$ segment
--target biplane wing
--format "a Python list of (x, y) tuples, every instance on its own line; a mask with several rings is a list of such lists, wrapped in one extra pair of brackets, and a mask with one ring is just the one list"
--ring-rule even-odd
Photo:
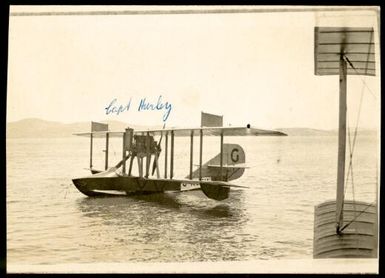
[(125, 132), (111, 131), (94, 131), (92, 132), (88, 132), (76, 133), (72, 134), (78, 136), (83, 136), (88, 137), (91, 135), (95, 138), (101, 138), (106, 136), (107, 133), (111, 139), (111, 137), (122, 137), (124, 133)]
[[(243, 127), (208, 127), (186, 128), (174, 128), (139, 130), (135, 130), (133, 134), (140, 135), (144, 135), (148, 134), (153, 135), (161, 135), (167, 133), (171, 134), (172, 133), (176, 136), (191, 136), (192, 133), (195, 136), (199, 136), (201, 131), (205, 136), (218, 136), (222, 135), (231, 136), (288, 136), (284, 133), (279, 131), (273, 130), (269, 130), (259, 129), (252, 127), (247, 126)], [(88, 136), (93, 135), (93, 137), (105, 137), (107, 132), (109, 135), (109, 137), (122, 137), (125, 132), (109, 131), (95, 131), (91, 132), (76, 133), (73, 135), (82, 136)]]
[(279, 131), (258, 129), (248, 126), (240, 127), (209, 127), (187, 128), (175, 128), (161, 129), (143, 130), (139, 130), (135, 131), (135, 133), (144, 135), (148, 133), (155, 135), (160, 135), (166, 132), (173, 133), (177, 136), (190, 136), (192, 132), (195, 135), (199, 135), (201, 131), (205, 136), (218, 136), (222, 135), (231, 136), (284, 136), (287, 135)]

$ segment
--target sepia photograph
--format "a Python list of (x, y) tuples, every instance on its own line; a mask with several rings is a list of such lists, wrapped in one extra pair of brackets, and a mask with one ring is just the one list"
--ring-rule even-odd
[(9, 22), (6, 115), (6, 273), (277, 273), (378, 274), (379, 268), (380, 116), (381, 112), (380, 7), (371, 6), (74, 6), (10, 5)]

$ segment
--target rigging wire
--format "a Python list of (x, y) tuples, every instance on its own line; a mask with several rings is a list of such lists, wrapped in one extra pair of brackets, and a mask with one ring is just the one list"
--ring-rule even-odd
[(355, 72), (360, 78), (362, 82), (365, 86), (375, 99), (377, 99), (377, 97), (370, 88), (365, 81), (364, 78), (361, 77), (361, 73), (359, 73), (355, 67), (354, 67), (352, 63), (348, 58), (348, 57), (344, 55), (343, 58), (344, 56), (344, 58), (352, 68)]
[[(347, 113), (348, 133), (347, 131), (348, 135), (349, 151), (349, 166), (345, 179), (345, 185), (347, 185), (349, 180), (351, 168), (352, 166), (352, 148), (350, 132), (350, 128), (349, 119), (348, 111), (347, 109)], [(347, 190), (347, 186), (345, 186), (344, 191), (344, 198), (345, 198)]]
[[(361, 92), (359, 104), (359, 107), (357, 115), (356, 123), (354, 132), (353, 143), (351, 148), (350, 149), (350, 160), (347, 177), (349, 176), (349, 174), (352, 170), (352, 158), (354, 153), (357, 136), (358, 131), (359, 121), (361, 113), (363, 100), (364, 90), (365, 92), (365, 88), (363, 85)], [(355, 71), (357, 71), (356, 70), (350, 61), (345, 55), (344, 57), (346, 60)], [(349, 145), (350, 143), (350, 130), (348, 126), (349, 132), (348, 130), (349, 141)], [(365, 81), (361, 78), (362, 81), (364, 82)]]
[[(346, 184), (348, 183), (349, 176), (349, 172), (350, 172), (352, 189), (353, 204), (354, 212), (354, 219), (356, 216), (356, 211), (355, 192), (354, 184), (353, 165), (353, 156), (350, 131), (350, 127), (348, 124), (348, 137), (349, 147), (350, 153), (349, 166), (350, 171), (349, 170), (347, 174), (346, 179), (345, 185)], [(345, 186), (344, 198), (345, 198), (347, 186)]]
[[(364, 90), (365, 92), (365, 87), (363, 86), (361, 90), (360, 100), (359, 103), (359, 107), (357, 115), (356, 123), (354, 132), (353, 143), (352, 147), (350, 149), (350, 160), (347, 177), (349, 176), (349, 174), (352, 170), (352, 158), (354, 153), (357, 135), (358, 131), (359, 121), (361, 113), (363, 100)], [(344, 57), (346, 60), (355, 71), (357, 72), (355, 68), (349, 59), (344, 55)], [(350, 143), (350, 130), (348, 126), (349, 132), (348, 130), (349, 141), (349, 145)], [(362, 82), (365, 84), (367, 84), (365, 82), (361, 77)]]
[[(352, 194), (353, 196), (354, 215), (353, 219), (346, 224), (341, 228), (341, 232), (356, 220), (362, 213), (366, 211), (368, 207), (373, 205), (373, 203), (370, 204), (363, 210), (357, 215), (356, 214), (355, 190), (354, 186), (353, 171), (353, 156), (355, 148), (358, 131), (359, 121), (362, 107), (363, 99), (364, 92), (366, 87), (375, 99), (377, 98), (367, 85), (364, 79), (359, 75), (362, 82), (365, 86), (362, 86), (360, 98), (359, 106), (355, 128), (354, 130), (353, 143), (351, 143), (350, 125), (348, 125), (349, 153), (350, 151), (349, 158), (349, 166), (345, 181), (346, 186), (351, 175)], [(344, 54), (345, 61), (351, 66), (354, 71), (358, 74), (357, 70), (355, 68), (349, 59)], [(345, 188), (344, 197), (346, 194), (347, 185)]]
[(340, 232), (341, 232), (351, 224), (363, 213), (370, 207), (374, 205), (375, 203), (376, 202), (371, 202), (373, 203), (368, 204), (362, 211), (350, 221), (341, 228)]
[[(355, 148), (358, 130), (360, 116), (361, 114), (363, 99), (364, 92), (366, 87), (362, 86), (359, 104), (359, 107), (356, 122), (354, 133), (353, 141), (352, 145), (351, 143), (350, 128), (348, 124), (348, 131), (349, 145), (350, 155), (348, 172), (346, 178), (346, 184), (348, 181), (349, 176), (351, 173), (352, 181), (352, 189), (354, 193), (354, 187), (353, 176), (352, 171), (353, 173), (353, 156)], [(355, 70), (354, 66), (352, 64), (346, 56), (344, 56), (344, 57), (354, 70)], [(346, 187), (345, 189), (345, 194), (346, 192)]]

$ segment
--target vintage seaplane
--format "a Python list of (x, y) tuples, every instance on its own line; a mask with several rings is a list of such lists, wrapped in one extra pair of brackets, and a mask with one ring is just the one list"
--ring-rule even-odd
[[(170, 191), (201, 190), (209, 199), (222, 200), (228, 198), (231, 187), (243, 188), (244, 186), (235, 185), (228, 182), (241, 177), (245, 170), (245, 152), (239, 144), (223, 144), (224, 135), (237, 136), (286, 136), (283, 132), (252, 128), (248, 125), (244, 127), (223, 127), (223, 117), (202, 112), (201, 127), (197, 128), (176, 128), (145, 130), (135, 130), (128, 128), (123, 132), (113, 132), (108, 130), (108, 124), (91, 122), (91, 132), (74, 134), (77, 135), (90, 137), (90, 168), (92, 175), (86, 177), (73, 179), (73, 183), (79, 191), (88, 196), (128, 195), (147, 194)], [(189, 175), (183, 179), (174, 178), (174, 136), (190, 136), (190, 152)], [(93, 139), (99, 137), (106, 139), (105, 160), (105, 171), (94, 170), (92, 165)], [(220, 136), (220, 153), (202, 165), (203, 141), (203, 135)], [(122, 160), (113, 167), (108, 167), (109, 137), (122, 137)], [(194, 136), (199, 136), (200, 141), (199, 156), (199, 164), (197, 169), (193, 171), (193, 142)], [(165, 137), (164, 150), (164, 178), (160, 176), (159, 160), (161, 152), (161, 143), (163, 135)], [(138, 175), (133, 174), (134, 159), (137, 163)], [(154, 135), (160, 135), (159, 143), (154, 140)], [(170, 150), (168, 144), (170, 135)], [(153, 157), (153, 167), (150, 166)]]

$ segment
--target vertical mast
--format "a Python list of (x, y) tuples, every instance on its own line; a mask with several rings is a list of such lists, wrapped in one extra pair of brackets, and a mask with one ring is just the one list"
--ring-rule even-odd
[(338, 234), (340, 233), (340, 228), (342, 227), (343, 219), (344, 190), (345, 168), (346, 139), (346, 120), (347, 98), (347, 64), (343, 56), (342, 52), (340, 57), (339, 76), (339, 122), (338, 145), (338, 158), (337, 181), (336, 208), (336, 221), (337, 225), (336, 229)]

